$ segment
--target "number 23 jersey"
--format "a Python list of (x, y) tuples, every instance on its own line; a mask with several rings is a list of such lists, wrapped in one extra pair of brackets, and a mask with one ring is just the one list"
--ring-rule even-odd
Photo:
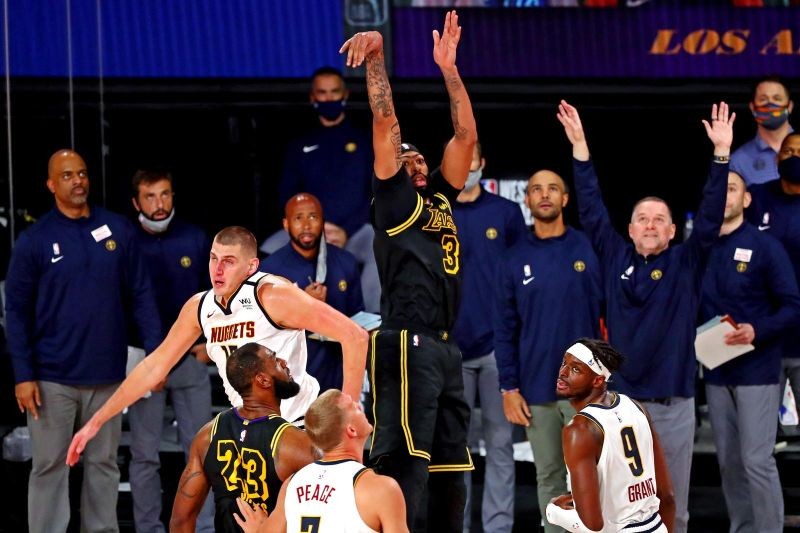
[(237, 407), (242, 406), (242, 399), (229, 383), (226, 374), (226, 362), (231, 353), (244, 344), (254, 342), (267, 347), (286, 361), (293, 378), (300, 386), (300, 391), (295, 397), (281, 401), (281, 416), (292, 422), (303, 416), (309, 405), (318, 395), (319, 385), (316, 379), (306, 373), (307, 355), (305, 334), (304, 330), (284, 328), (274, 323), (260, 303), (257, 292), (261, 283), (290, 284), (289, 280), (273, 275), (258, 272), (245, 280), (229, 299), (227, 308), (221, 305), (210, 290), (203, 294), (199, 307), (199, 321), (206, 339), (208, 356), (215, 362), (224, 385), (224, 389), (232, 406)]

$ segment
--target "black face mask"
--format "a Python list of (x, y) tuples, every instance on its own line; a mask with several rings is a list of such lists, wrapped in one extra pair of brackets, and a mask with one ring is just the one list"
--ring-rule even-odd
[(778, 170), (780, 178), (794, 184), (800, 184), (800, 157), (796, 156), (792, 156), (778, 162)]
[(346, 100), (342, 100), (318, 102), (314, 102), (313, 105), (320, 117), (330, 121), (337, 119), (344, 111), (346, 104)]
[(300, 390), (300, 385), (293, 380), (285, 381), (281, 381), (277, 379), (273, 379), (273, 384), (275, 392), (276, 398), (281, 399), (279, 400), (292, 398), (298, 394)]

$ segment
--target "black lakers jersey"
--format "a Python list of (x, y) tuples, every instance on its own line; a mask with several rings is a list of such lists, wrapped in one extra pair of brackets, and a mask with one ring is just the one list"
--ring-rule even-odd
[(451, 206), (459, 192), (448, 183), (437, 169), (430, 174), (426, 191), (421, 195), (414, 189), (405, 170), (402, 166), (394, 176), (386, 180), (373, 179), (374, 200), (373, 215), (375, 228), (374, 251), (382, 287), (381, 314), (385, 324), (419, 325), (436, 330), (449, 330), (454, 322), (459, 298), (460, 246)]
[(235, 499), (239, 497), (253, 505), (260, 505), (270, 513), (274, 509), (282, 482), (277, 475), (274, 463), (274, 452), (283, 432), (292, 425), (278, 415), (249, 420), (243, 419), (234, 408), (218, 414), (211, 428), (211, 441), (203, 464), (213, 490), (215, 505), (215, 528), (217, 532), (241, 532), (233, 517), (233, 513), (239, 513)]

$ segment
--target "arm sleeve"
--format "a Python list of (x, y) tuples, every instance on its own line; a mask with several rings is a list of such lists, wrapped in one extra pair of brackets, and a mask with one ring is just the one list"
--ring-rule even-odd
[(161, 324), (158, 309), (155, 302), (155, 295), (150, 277), (145, 270), (143, 259), (136, 240), (133, 236), (132, 228), (129, 228), (126, 248), (127, 254), (127, 289), (129, 293), (129, 300), (132, 304), (133, 317), (136, 324), (146, 353), (151, 353), (161, 343)]
[(703, 195), (694, 224), (693, 230), (687, 242), (692, 252), (692, 256), (699, 262), (703, 262), (708, 256), (712, 247), (719, 237), (719, 232), (723, 221), (727, 191), (727, 180), (729, 168), (727, 164), (711, 163), (709, 176), (703, 190)]
[(760, 343), (771, 340), (780, 335), (800, 326), (800, 296), (794, 271), (787, 253), (779, 243), (775, 242), (770, 251), (770, 259), (766, 277), (775, 302), (774, 313), (768, 316), (753, 321), (752, 325), (755, 331), (755, 342)]
[(598, 531), (592, 530), (586, 527), (582, 522), (578, 514), (576, 509), (564, 509), (552, 503), (548, 503), (546, 510), (547, 521), (552, 524), (559, 526), (570, 532), (587, 533), (601, 533)]
[(606, 207), (603, 200), (597, 177), (592, 160), (584, 161), (573, 160), (574, 177), (580, 222), (584, 230), (589, 237), (596, 252), (600, 256), (604, 263), (620, 248), (626, 246), (623, 238), (613, 227)]
[(35, 309), (37, 298), (39, 272), (29, 240), (23, 235), (18, 241), (11, 258), (5, 284), (6, 302), (5, 306), (7, 343), (15, 376), (15, 383), (36, 380), (36, 375), (33, 366), (33, 358), (35, 319)]
[(494, 312), (494, 333), (495, 355), (499, 376), (499, 384), (501, 389), (508, 390), (519, 388), (520, 384), (519, 373), (519, 360), (518, 347), (521, 323), (517, 310), (512, 276), (509, 270), (507, 258), (500, 261), (496, 273)]

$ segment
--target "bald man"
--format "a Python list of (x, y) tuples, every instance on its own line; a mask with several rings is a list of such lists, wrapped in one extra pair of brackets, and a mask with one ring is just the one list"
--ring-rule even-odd
[[(326, 245), (323, 235), (324, 216), (321, 204), (313, 194), (299, 192), (286, 202), (283, 226), (291, 241), (265, 259), (260, 266), (261, 271), (282, 276), (294, 282), (311, 296), (326, 303), (348, 317), (364, 309), (359, 267), (356, 258), (349, 252), (336, 246)], [(341, 345), (335, 342), (307, 339), (308, 362), (307, 372), (318, 380), (321, 392), (333, 388), (339, 388), (342, 381), (342, 358)]]
[[(125, 217), (88, 204), (90, 185), (86, 164), (80, 155), (71, 150), (59, 150), (49, 159), (47, 185), (55, 200), (55, 207), (20, 236), (12, 255), (6, 280), (8, 345), (15, 376), (15, 394), (20, 412), (27, 412), (27, 424), (31, 434), (33, 464), (28, 487), (28, 524), (31, 532), (66, 531), (70, 519), (67, 450), (75, 426), (84, 424), (112, 394), (125, 376), (127, 357), (127, 310), (134, 316), (146, 351), (156, 348), (161, 329), (152, 289), (136, 246), (135, 228)], [(121, 430), (121, 417), (116, 417), (100, 431), (85, 453), (81, 507), (81, 529), (89, 531), (117, 531), (116, 510), (119, 476), (116, 459)]]
[[(587, 237), (564, 223), (563, 212), (569, 201), (569, 189), (560, 175), (549, 170), (541, 170), (531, 176), (527, 185), (525, 201), (534, 219), (533, 231), (506, 253), (498, 268), (494, 318), (496, 355), (505, 416), (512, 423), (524, 426), (536, 460), (537, 486), (539, 507), (542, 512), (551, 498), (567, 492), (566, 473), (561, 444), (561, 431), (576, 412), (566, 400), (558, 400), (551, 383), (557, 378), (564, 346), (570, 345), (575, 338), (584, 337), (598, 338), (600, 334), (599, 322), (602, 291), (599, 262)], [(544, 530), (549, 533), (562, 530), (547, 522)]]

